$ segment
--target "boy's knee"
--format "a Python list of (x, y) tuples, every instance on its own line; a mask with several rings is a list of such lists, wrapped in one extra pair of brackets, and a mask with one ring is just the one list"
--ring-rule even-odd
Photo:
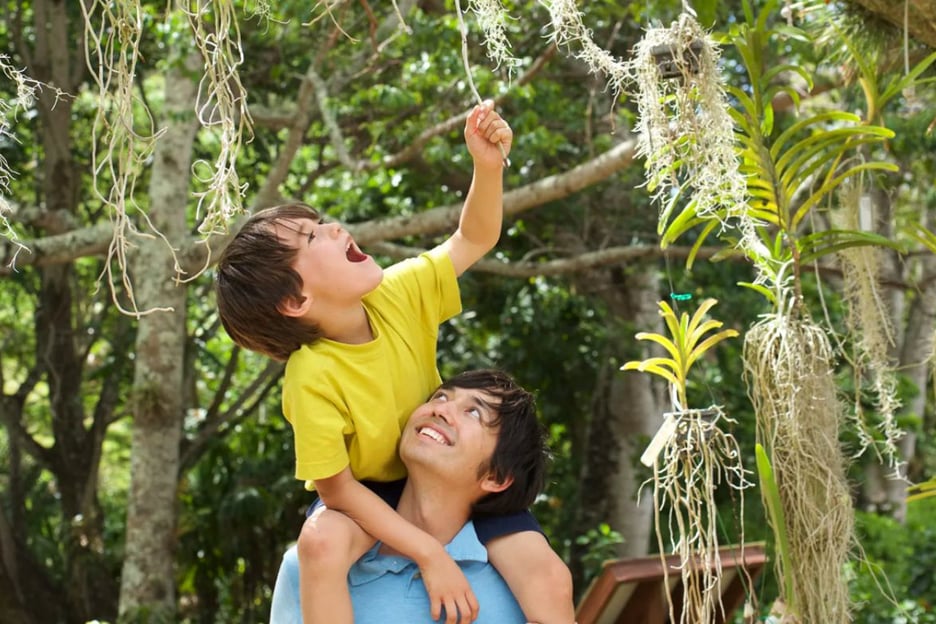
[(313, 563), (316, 569), (322, 572), (332, 571), (337, 568), (343, 569), (346, 574), (352, 563), (349, 559), (349, 555), (351, 540), (350, 519), (336, 512), (326, 511), (307, 519), (301, 530), (297, 545), (300, 564)]

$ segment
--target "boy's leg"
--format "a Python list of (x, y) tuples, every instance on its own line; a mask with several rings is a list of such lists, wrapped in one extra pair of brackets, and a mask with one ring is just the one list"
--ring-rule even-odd
[(353, 624), (353, 615), (350, 595), (347, 583), (347, 576), (351, 565), (376, 543), (373, 538), (348, 517), (341, 513), (321, 507), (313, 512), (303, 525), (297, 545), (299, 559), (301, 611), (304, 624)]
[(523, 531), (504, 535), (493, 539), (486, 543), (489, 560), (506, 581), (527, 619), (537, 624), (573, 624), (575, 617), (574, 611), (571, 574), (563, 561), (552, 549), (543, 534), (533, 531)]

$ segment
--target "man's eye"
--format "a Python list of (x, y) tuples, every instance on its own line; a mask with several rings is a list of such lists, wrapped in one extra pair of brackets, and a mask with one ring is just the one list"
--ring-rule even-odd
[(432, 400), (439, 401), (443, 401), (441, 402), (447, 401), (447, 397), (444, 393), (440, 392), (435, 394), (432, 398)]
[(482, 419), (481, 418), (481, 413), (479, 409), (477, 408), (472, 408), (468, 410), (468, 412), (472, 417), (478, 420)]
[(311, 243), (312, 241), (315, 237), (315, 233), (314, 228), (313, 230), (309, 232), (308, 239), (308, 243)]

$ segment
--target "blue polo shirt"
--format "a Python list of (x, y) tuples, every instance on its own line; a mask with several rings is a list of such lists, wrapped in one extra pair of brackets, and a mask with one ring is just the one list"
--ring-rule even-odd
[[(351, 567), (348, 578), (356, 624), (421, 623), (432, 624), (428, 595), (415, 563), (404, 557), (380, 554), (378, 543)], [(502, 577), (488, 562), (487, 551), (478, 539), (473, 524), (469, 521), (444, 549), (460, 566), (472, 588), (481, 608), (474, 624), (525, 624), (526, 620), (519, 606)], [(295, 546), (285, 553), (276, 582), (270, 624), (300, 624), (298, 581), (298, 562)]]

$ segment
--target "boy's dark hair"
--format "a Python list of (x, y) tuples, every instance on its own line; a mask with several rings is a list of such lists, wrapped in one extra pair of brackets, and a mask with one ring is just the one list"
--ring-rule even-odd
[(279, 305), (289, 298), (301, 298), (302, 279), (292, 266), (296, 250), (281, 241), (277, 234), (277, 224), (283, 220), (306, 219), (320, 220), (320, 216), (312, 207), (299, 203), (290, 203), (262, 210), (251, 216), (224, 250), (216, 267), (215, 289), (219, 314), (224, 328), (235, 343), (244, 348), (261, 353), (279, 361), (285, 361), (293, 351), (320, 338), (321, 333), (318, 327), (281, 313)]
[(490, 476), (499, 481), (512, 477), (514, 481), (505, 490), (487, 495), (474, 504), (473, 511), (480, 514), (502, 514), (513, 513), (528, 509), (545, 486), (546, 465), (549, 456), (545, 431), (537, 419), (535, 397), (523, 388), (510, 376), (502, 371), (491, 369), (481, 369), (461, 373), (442, 383), (441, 388), (478, 389), (500, 400), (495, 418), (483, 424), (499, 428), (496, 446), (488, 463), (479, 467), (478, 477)]

